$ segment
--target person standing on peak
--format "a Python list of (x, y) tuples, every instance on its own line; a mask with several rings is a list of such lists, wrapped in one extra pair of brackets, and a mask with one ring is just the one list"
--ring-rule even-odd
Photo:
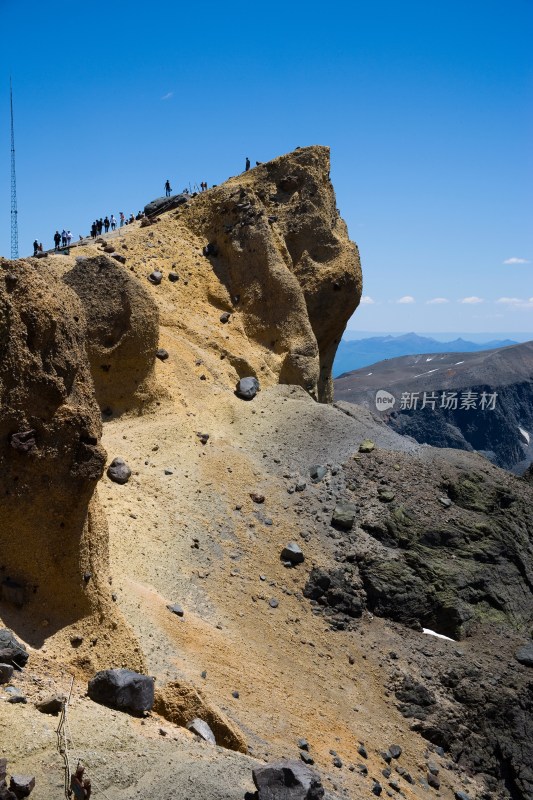
[(97, 220), (97, 229), (99, 237), (102, 233), (103, 225), (103, 219), (101, 218)]
[(71, 243), (72, 235), (70, 230), (67, 230), (66, 233), (66, 245), (69, 247)]
[(245, 167), (245, 171), (249, 171), (250, 167), (250, 160), (247, 156), (246, 158)]
[(110, 223), (109, 219), (106, 214), (106, 216), (103, 223), (104, 225), (104, 230), (106, 234), (109, 230)]
[(113, 232), (116, 228), (116, 219), (113, 214), (112, 214), (110, 218), (111, 229)]
[(54, 250), (58, 252), (61, 239), (61, 235), (57, 229), (53, 237), (55, 246)]
[(33, 255), (35, 256), (39, 251), (39, 243), (36, 239), (33, 243), (34, 252)]
[(165, 189), (166, 197), (169, 197), (171, 194), (171, 188), (168, 178), (165, 184)]
[(64, 228), (61, 234), (61, 243), (62, 247), (65, 247), (67, 243), (67, 236), (66, 231)]
[(120, 223), (120, 227), (122, 227), (124, 225), (125, 217), (124, 213), (121, 211), (119, 214)]

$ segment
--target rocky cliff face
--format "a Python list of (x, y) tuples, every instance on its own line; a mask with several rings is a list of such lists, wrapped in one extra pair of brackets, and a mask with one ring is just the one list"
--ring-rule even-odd
[[(21, 629), (33, 644), (87, 617), (106, 613), (106, 627), (110, 632), (118, 617), (112, 607), (108, 577), (107, 524), (94, 493), (104, 468), (105, 452), (100, 444), (101, 423), (85, 352), (85, 315), (76, 297), (40, 265), (21, 261), (0, 263), (0, 466), (1, 484), (0, 527), (2, 617), (16, 630)], [(132, 655), (132, 637), (124, 649)]]
[(300, 385), (324, 403), (332, 400), (332, 364), (346, 322), (358, 305), (362, 286), (360, 265), (357, 247), (349, 240), (345, 224), (339, 214), (329, 176), (329, 149), (324, 147), (307, 147), (260, 166), (199, 197), (184, 215), (194, 229), (211, 244), (210, 261), (219, 279), (226, 287), (235, 307), (239, 312), (247, 335), (261, 350), (265, 360), (281, 382)]

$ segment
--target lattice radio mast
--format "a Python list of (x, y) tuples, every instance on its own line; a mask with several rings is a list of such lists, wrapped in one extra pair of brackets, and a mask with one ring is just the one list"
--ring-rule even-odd
[(18, 216), (17, 207), (16, 184), (15, 157), (14, 130), (13, 107), (12, 89), (11, 78), (10, 79), (10, 100), (11, 122), (11, 259), (18, 259)]

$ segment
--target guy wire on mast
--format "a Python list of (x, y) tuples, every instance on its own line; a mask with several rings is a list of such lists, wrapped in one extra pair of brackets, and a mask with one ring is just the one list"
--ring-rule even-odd
[(16, 184), (15, 155), (14, 132), (13, 101), (12, 84), (10, 76), (10, 101), (11, 123), (11, 259), (18, 259), (18, 214), (17, 207)]

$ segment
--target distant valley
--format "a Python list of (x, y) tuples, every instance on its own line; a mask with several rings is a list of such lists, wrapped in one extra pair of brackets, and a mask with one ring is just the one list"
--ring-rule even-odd
[(433, 352), (390, 359), (345, 374), (335, 380), (335, 400), (365, 405), (382, 418), (396, 431), (411, 437), (420, 443), (479, 452), (497, 465), (521, 474), (533, 461), (533, 341), (474, 353)]

